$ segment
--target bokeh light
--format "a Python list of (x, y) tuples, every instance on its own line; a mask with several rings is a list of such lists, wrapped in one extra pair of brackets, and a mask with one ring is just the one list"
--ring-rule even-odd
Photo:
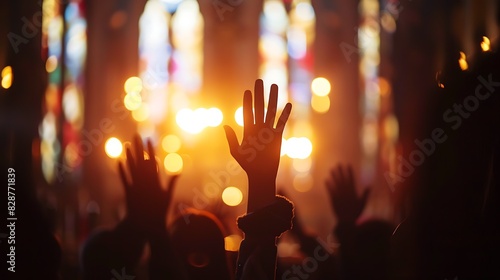
[(466, 56), (464, 52), (460, 52), (459, 65), (461, 69), (465, 71), (466, 70), (468, 69), (468, 64), (466, 58)]
[(168, 153), (174, 153), (176, 152), (180, 149), (181, 145), (181, 141), (179, 137), (175, 135), (166, 135), (162, 140), (161, 144), (164, 151)]
[(182, 130), (189, 133), (194, 134), (200, 133), (205, 127), (204, 120), (204, 115), (202, 110), (194, 111), (187, 109), (181, 109), (176, 115), (176, 122)]
[(56, 56), (55, 55), (51, 55), (47, 60), (45, 66), (47, 72), (50, 73), (56, 70), (58, 65), (58, 61)]
[(294, 158), (292, 164), (295, 171), (298, 172), (302, 173), (305, 172), (309, 172), (312, 166), (312, 161), (310, 157), (308, 157), (304, 159), (296, 158)]
[(312, 144), (310, 140), (306, 137), (290, 137), (286, 142), (286, 152), (289, 157), (295, 159), (304, 159), (310, 156), (312, 152)]
[(322, 96), (312, 95), (311, 98), (311, 106), (314, 111), (318, 113), (325, 113), (329, 111), (330, 107), (330, 101), (329, 96)]
[(183, 167), (183, 160), (181, 156), (179, 154), (175, 153), (170, 153), (165, 157), (164, 162), (164, 166), (167, 172), (171, 174), (176, 174), (181, 172)]
[(236, 252), (239, 250), (240, 244), (242, 240), (242, 238), (240, 235), (234, 234), (232, 235), (226, 236), (224, 239), (225, 246), (225, 250), (227, 251)]
[(237, 188), (232, 186), (225, 188), (223, 192), (222, 193), (222, 199), (225, 204), (229, 206), (236, 206), (240, 204), (242, 202), (243, 196), (242, 192)]
[(71, 84), (66, 87), (64, 92), (62, 101), (64, 114), (67, 120), (73, 123), (75, 123), (79, 120), (83, 118), (83, 114), (81, 106), (81, 102), (77, 87), (73, 84)]
[(3, 68), (1, 74), (1, 86), (5, 89), (7, 89), (11, 87), (13, 79), (12, 67), (11, 66), (7, 66)]
[(313, 94), (319, 96), (326, 96), (330, 93), (331, 87), (330, 83), (326, 78), (320, 77), (316, 77), (311, 83), (311, 89)]
[(137, 92), (138, 92), (142, 91), (143, 85), (142, 80), (138, 77), (134, 76), (129, 78), (128, 78), (124, 84), (124, 89), (126, 93)]
[(236, 122), (239, 126), (243, 126), (244, 125), (243, 118), (243, 107), (239, 107), (235, 112), (234, 117)]
[(142, 122), (146, 120), (149, 116), (149, 109), (147, 105), (147, 104), (142, 103), (140, 107), (132, 112), (132, 118), (138, 122)]
[(308, 173), (303, 173), (295, 176), (293, 180), (293, 185), (294, 189), (300, 192), (306, 192), (311, 190), (313, 186), (314, 182), (313, 177)]
[(105, 143), (105, 151), (107, 155), (111, 158), (116, 158), (120, 156), (123, 150), (123, 147), (121, 142), (118, 138), (114, 137), (110, 137)]
[(217, 108), (213, 107), (214, 108), (209, 108), (206, 112), (206, 117), (207, 125), (211, 127), (216, 127), (220, 125), (222, 123), (223, 119), (223, 114), (221, 110)]
[(490, 50), (490, 39), (488, 37), (484, 36), (483, 35), (483, 40), (480, 45), (481, 45), (481, 47), (482, 51), (486, 52)]
[(133, 111), (139, 109), (141, 106), (142, 102), (142, 98), (140, 93), (138, 92), (131, 92), (127, 94), (126, 94), (124, 98), (124, 105), (129, 111)]

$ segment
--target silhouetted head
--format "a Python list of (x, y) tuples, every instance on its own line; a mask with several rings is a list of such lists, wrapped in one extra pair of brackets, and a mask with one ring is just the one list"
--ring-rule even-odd
[(192, 209), (187, 209), (184, 214), (176, 219), (170, 228), (171, 230), (171, 238), (172, 244), (184, 272), (188, 277), (188, 279), (231, 279), (229, 267), (224, 244), (224, 236), (222, 224), (214, 215), (208, 212)]

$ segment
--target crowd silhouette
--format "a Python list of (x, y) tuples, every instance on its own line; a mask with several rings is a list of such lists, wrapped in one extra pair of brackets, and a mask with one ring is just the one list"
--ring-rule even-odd
[[(148, 265), (144, 277), (148, 279), (284, 280), (349, 279), (500, 279), (500, 54), (494, 50), (475, 54), (476, 62), (466, 71), (460, 70), (455, 58), (445, 65), (440, 82), (445, 86), (422, 94), (432, 108), (426, 116), (426, 126), (419, 131), (417, 139), (430, 139), (420, 154), (426, 154), (425, 162), (403, 181), (398, 179), (399, 174), (389, 174), (389, 181), (375, 182), (393, 188), (397, 221), (360, 218), (370, 198), (372, 186), (358, 193), (353, 169), (348, 162), (332, 166), (329, 178), (323, 178), (326, 191), (330, 205), (325, 205), (338, 220), (331, 233), (339, 247), (334, 251), (318, 238), (307, 233), (297, 214), (300, 210), (285, 193), (277, 194), (276, 181), (280, 160), (282, 134), (293, 107), (288, 103), (277, 118), (278, 85), (271, 85), (266, 114), (263, 81), (257, 80), (253, 91), (246, 91), (243, 96), (244, 127), (241, 143), (232, 127), (224, 126), (230, 153), (246, 173), (248, 180), (247, 212), (234, 222), (245, 235), (236, 258), (224, 249), (226, 230), (215, 213), (194, 209), (187, 209), (172, 221), (167, 220), (176, 196), (176, 189), (189, 187), (176, 185), (178, 176), (173, 176), (168, 183), (162, 183), (159, 174), (161, 170), (156, 160), (153, 144), (136, 136), (133, 147), (126, 150), (126, 163), (120, 162), (117, 168), (126, 196), (126, 216), (113, 228), (92, 232), (81, 249), (81, 273), (84, 279), (133, 279), (137, 266), (145, 258)], [(24, 207), (21, 214), (29, 224), (20, 224), (20, 256), (26, 256), (19, 262), (39, 265), (18, 268), (24, 279), (59, 279), (61, 251), (48, 226), (41, 217), (36, 198), (28, 190), (18, 194), (28, 200), (31, 207)], [(277, 258), (277, 244), (281, 235), (287, 231), (300, 244), (301, 262), (291, 264)], [(400, 158), (407, 159), (415, 156), (411, 145), (400, 153)], [(250, 143), (264, 133), (266, 137), (258, 149), (252, 149)], [(39, 233), (36, 241), (21, 233), (36, 229)], [(451, 45), (448, 51), (459, 54), (458, 49)], [(399, 170), (408, 168), (401, 164)]]

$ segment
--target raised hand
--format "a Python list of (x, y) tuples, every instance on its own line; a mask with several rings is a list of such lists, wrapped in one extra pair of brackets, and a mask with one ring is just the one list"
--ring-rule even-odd
[(332, 206), (340, 222), (345, 222), (354, 224), (365, 207), (369, 192), (368, 188), (361, 197), (357, 194), (353, 176), (352, 168), (350, 165), (346, 168), (339, 164), (337, 167), (331, 170), (331, 177), (326, 183), (327, 189), (329, 193)]
[(139, 136), (134, 137), (135, 154), (135, 158), (129, 148), (126, 152), (128, 169), (131, 181), (129, 181), (122, 163), (119, 163), (119, 171), (121, 179), (125, 189), (127, 209), (127, 218), (141, 229), (148, 235), (155, 234), (159, 231), (165, 231), (165, 221), (175, 184), (178, 176), (174, 176), (170, 181), (168, 186), (165, 190), (159, 181), (158, 172), (158, 167), (155, 156), (153, 147), (150, 141), (147, 142), (149, 158), (145, 158), (142, 142)]
[[(249, 90), (245, 91), (243, 101), (244, 132), (242, 141), (240, 145), (235, 132), (230, 126), (224, 126), (225, 131), (231, 154), (245, 171), (249, 180), (249, 211), (253, 211), (254, 206), (259, 208), (274, 200), (275, 192), (275, 184), (280, 158), (280, 153), (283, 131), (291, 111), (292, 106), (289, 102), (285, 107), (275, 126), (274, 124), (277, 110), (278, 90), (278, 86), (274, 84), (271, 86), (269, 98), (267, 115), (265, 114), (264, 105), (264, 94), (263, 81), (259, 79), (255, 82), (253, 105), (252, 102), (252, 92)], [(263, 197), (266, 202), (254, 204), (252, 197), (257, 196)]]

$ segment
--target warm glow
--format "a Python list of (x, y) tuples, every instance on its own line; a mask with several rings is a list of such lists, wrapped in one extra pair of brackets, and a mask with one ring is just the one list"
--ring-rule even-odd
[(107, 155), (111, 158), (116, 158), (120, 156), (123, 150), (123, 148), (122, 144), (120, 140), (114, 137), (110, 137), (105, 143), (105, 151)]
[(310, 140), (306, 137), (292, 137), (286, 141), (286, 151), (287, 155), (291, 158), (298, 159), (304, 159), (310, 156), (312, 152), (312, 144)]
[(124, 89), (126, 93), (136, 92), (140, 92), (141, 91), (143, 87), (142, 80), (138, 77), (133, 76), (133, 77), (128, 78), (124, 84)]
[(307, 172), (311, 169), (312, 163), (312, 161), (310, 157), (303, 159), (295, 158), (293, 159), (293, 163), (292, 163), (294, 170), (301, 173), (306, 172)]
[(183, 167), (183, 160), (181, 156), (179, 154), (175, 153), (170, 153), (165, 157), (164, 162), (164, 166), (167, 172), (172, 174), (176, 174), (181, 172)]
[(382, 14), (381, 19), (381, 25), (384, 29), (386, 32), (391, 33), (395, 32), (397, 26), (395, 18), (388, 12), (386, 12)]
[(287, 146), (286, 139), (284, 138), (282, 138), (281, 148), (280, 155), (281, 156), (285, 155), (286, 153), (287, 155)]
[(45, 67), (47, 72), (50, 73), (56, 70), (58, 65), (58, 61), (56, 56), (54, 54), (47, 59)]
[(244, 125), (243, 118), (243, 107), (239, 107), (235, 112), (235, 113), (234, 117), (236, 122), (239, 126), (243, 126)]
[(236, 206), (240, 204), (242, 202), (243, 196), (242, 192), (238, 189), (238, 188), (230, 186), (232, 187), (228, 187), (223, 191), (222, 195), (222, 199), (225, 204), (229, 206)]
[(225, 246), (225, 250), (235, 252), (239, 250), (240, 244), (242, 240), (242, 238), (240, 235), (232, 234), (234, 235), (230, 235), (224, 238)]
[(80, 97), (76, 85), (71, 84), (66, 87), (64, 92), (62, 101), (63, 109), (66, 119), (71, 122), (75, 123), (82, 118), (83, 113), (82, 111)]
[(162, 139), (162, 143), (161, 144), (164, 151), (170, 153), (174, 153), (178, 151), (180, 149), (181, 145), (181, 141), (179, 137), (175, 135), (167, 135)]
[(459, 65), (462, 70), (467, 70), (468, 68), (468, 64), (466, 60), (466, 56), (464, 52), (460, 52), (460, 54)]
[(311, 190), (313, 186), (314, 182), (313, 178), (310, 174), (306, 173), (302, 174), (299, 174), (294, 177), (293, 181), (293, 185), (294, 189), (300, 192), (306, 192)]
[(441, 81), (441, 76), (442, 76), (441, 72), (438, 71), (436, 74), (436, 79), (438, 86), (438, 87), (443, 88), (445, 87), (443, 83)]
[(4, 89), (7, 89), (11, 87), (13, 78), (12, 68), (11, 66), (7, 66), (3, 68), (1, 74), (1, 84)]
[(149, 116), (149, 109), (147, 105), (143, 103), (139, 108), (133, 111), (132, 112), (132, 118), (138, 122), (142, 122), (146, 120)]
[(483, 37), (482, 36), (483, 40), (481, 43), (481, 47), (484, 52), (489, 51), (490, 49), (490, 41), (488, 37), (484, 36)]
[(187, 109), (181, 109), (176, 115), (176, 122), (182, 130), (192, 134), (196, 134), (201, 132), (205, 128), (204, 113), (206, 109), (200, 108), (194, 111)]
[(65, 163), (70, 167), (73, 168), (77, 166), (80, 162), (80, 157), (78, 151), (78, 147), (77, 145), (73, 143), (69, 143), (66, 147), (65, 149), (64, 156)]
[(311, 98), (311, 106), (314, 111), (318, 113), (327, 113), (330, 107), (330, 100), (328, 96), (322, 96), (312, 95)]
[(326, 96), (330, 93), (331, 87), (330, 83), (326, 78), (320, 77), (318, 77), (314, 79), (311, 84), (311, 89), (313, 94), (319, 96)]
[(211, 108), (206, 111), (206, 121), (208, 126), (212, 127), (216, 127), (220, 125), (222, 123), (223, 119), (223, 114), (221, 110), (217, 108), (213, 107), (215, 108)]
[(140, 93), (138, 92), (131, 92), (127, 94), (126, 94), (124, 98), (124, 104), (126, 108), (130, 111), (132, 111), (136, 110), (140, 108), (142, 103), (142, 98)]

